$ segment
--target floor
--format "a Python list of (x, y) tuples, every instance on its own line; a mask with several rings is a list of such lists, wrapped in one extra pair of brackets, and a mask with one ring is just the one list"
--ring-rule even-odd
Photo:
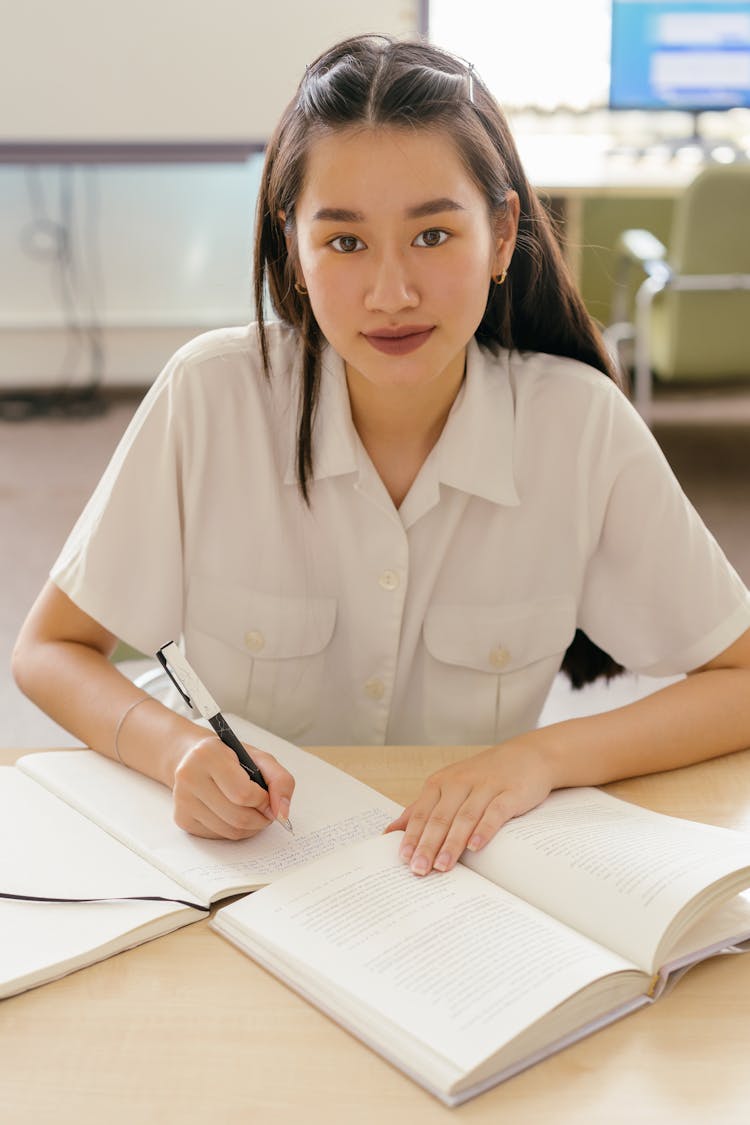
[[(27, 701), (13, 684), (8, 667), (15, 636), (74, 520), (84, 504), (137, 405), (137, 397), (113, 400), (102, 414), (84, 418), (44, 417), (0, 422), (0, 745), (20, 747), (74, 745), (74, 740)], [(750, 584), (750, 392), (696, 399), (671, 396), (656, 403), (654, 431), (683, 486), (746, 583)], [(600, 689), (585, 697), (568, 698), (565, 688), (558, 683), (550, 704), (556, 714), (567, 708), (577, 710), (615, 704), (622, 698), (623, 685)], [(647, 691), (648, 683), (635, 685), (637, 691)]]

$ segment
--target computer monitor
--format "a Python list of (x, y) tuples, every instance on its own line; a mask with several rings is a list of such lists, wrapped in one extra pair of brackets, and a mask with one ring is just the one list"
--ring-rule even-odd
[(621, 110), (685, 110), (694, 114), (750, 106), (750, 0), (612, 0), (610, 108)]

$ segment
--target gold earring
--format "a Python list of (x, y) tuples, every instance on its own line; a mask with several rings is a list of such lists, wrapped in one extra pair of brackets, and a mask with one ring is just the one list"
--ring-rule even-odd
[(505, 269), (498, 275), (493, 275), (492, 279), (495, 284), (499, 286), (505, 282), (507, 275), (507, 269)]
[(305, 287), (298, 282), (294, 282), (294, 288), (297, 293), (304, 296), (307, 295), (308, 291)]

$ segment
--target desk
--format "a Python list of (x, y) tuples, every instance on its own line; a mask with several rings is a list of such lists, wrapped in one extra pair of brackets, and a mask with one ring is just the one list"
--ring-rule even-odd
[(544, 134), (516, 134), (519, 154), (528, 178), (536, 188), (551, 195), (571, 196), (576, 198), (606, 195), (627, 196), (677, 196), (706, 164), (700, 157), (689, 153), (685, 157), (673, 156), (657, 148), (642, 155), (614, 151), (610, 137), (570, 133)]
[[(0, 1117), (10, 1125), (191, 1125), (209, 1120), (214, 1125), (343, 1125), (387, 1122), (391, 1125), (508, 1121), (515, 1125), (621, 1125), (679, 1122), (683, 1125), (745, 1125), (750, 1103), (749, 1040), (750, 956), (719, 959), (693, 969), (670, 996), (598, 1033), (459, 1108), (450, 1111), (214, 933), (201, 922), (2, 1003), (0, 1009)], [(687, 769), (613, 784), (611, 792), (657, 810), (750, 831), (750, 750)], [(403, 802), (413, 799), (427, 773), (472, 751), (462, 749), (386, 748), (318, 750), (318, 754)], [(18, 754), (0, 750), (0, 764), (11, 764)]]

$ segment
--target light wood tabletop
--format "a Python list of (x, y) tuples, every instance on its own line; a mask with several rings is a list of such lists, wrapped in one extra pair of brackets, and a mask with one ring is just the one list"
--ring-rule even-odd
[[(0, 1003), (0, 1119), (10, 1125), (94, 1125), (188, 1125), (209, 1120), (213, 1125), (379, 1123), (421, 1125), (452, 1121), (613, 1125), (679, 1122), (683, 1125), (746, 1125), (750, 1103), (750, 957), (720, 957), (693, 969), (669, 995), (458, 1108), (448, 1109), (259, 967), (201, 922)], [(681, 770), (609, 785), (612, 793), (656, 810), (750, 832), (750, 750)], [(405, 804), (414, 797), (427, 773), (474, 751), (457, 748), (336, 748), (314, 752)], [(11, 765), (18, 752), (0, 750), (0, 764)]]

